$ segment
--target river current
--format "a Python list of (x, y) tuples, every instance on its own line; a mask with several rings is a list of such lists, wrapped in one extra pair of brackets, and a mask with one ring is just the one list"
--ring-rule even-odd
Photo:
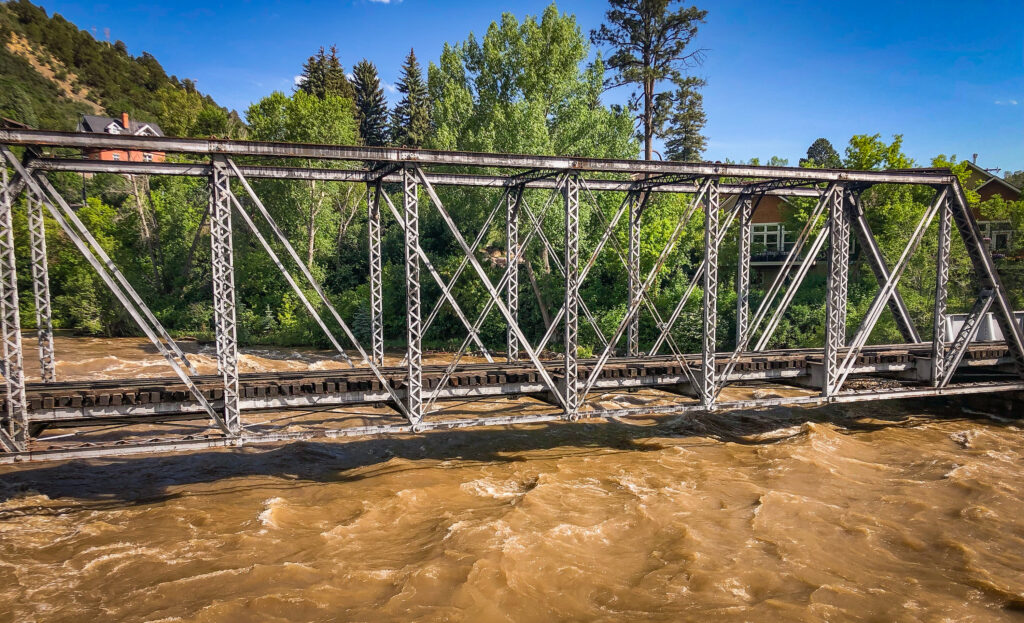
[[(436, 433), (401, 438), (322, 442), (117, 459), (31, 464), (0, 468), (0, 621), (537, 621), (1024, 621), (1024, 432), (1013, 414), (936, 408), (896, 401), (810, 409), (779, 408), (759, 411)], [(157, 360), (133, 341), (60, 339), (58, 373), (67, 379), (165, 373)], [(242, 359), (245, 370), (336, 365), (326, 354), (251, 349)], [(210, 365), (209, 353), (198, 352), (201, 365)]]

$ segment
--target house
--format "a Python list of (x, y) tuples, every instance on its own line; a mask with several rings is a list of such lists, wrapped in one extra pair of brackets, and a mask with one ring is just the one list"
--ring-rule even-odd
[[(77, 127), (77, 131), (97, 134), (120, 135), (149, 136), (163, 137), (163, 132), (157, 123), (131, 120), (128, 113), (123, 113), (119, 119), (92, 115), (83, 115)], [(151, 162), (164, 162), (166, 153), (157, 151), (142, 151), (118, 149), (92, 149), (86, 151), (86, 156), (90, 159), (110, 161)]]
[[(1017, 201), (1022, 199), (1022, 191), (990, 171), (979, 166), (973, 160), (967, 163), (970, 174), (965, 185), (967, 189), (977, 192), (982, 203), (998, 197), (1006, 201)], [(1011, 222), (996, 216), (984, 214), (984, 206), (972, 208), (982, 234), (988, 240), (990, 250), (998, 257), (1010, 250), (1013, 238), (1013, 228)]]

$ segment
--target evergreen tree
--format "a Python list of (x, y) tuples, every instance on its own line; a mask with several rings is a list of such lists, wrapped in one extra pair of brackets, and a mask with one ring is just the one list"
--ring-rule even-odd
[(355, 95), (353, 87), (346, 76), (337, 54), (336, 46), (331, 46), (327, 54), (322, 46), (317, 53), (309, 58), (304, 65), (300, 83), (297, 89), (322, 99), (329, 95), (339, 96), (353, 101)]
[(388, 136), (388, 107), (375, 65), (369, 61), (364, 59), (354, 66), (353, 73), (353, 84), (355, 95), (355, 102), (359, 124), (359, 133), (365, 145), (374, 146), (381, 146), (386, 145)]
[(421, 68), (416, 58), (414, 50), (410, 50), (402, 69), (401, 76), (395, 88), (404, 96), (392, 112), (391, 121), (391, 140), (394, 145), (416, 147), (422, 146), (430, 130), (429, 105), (426, 84), (423, 79)]
[(634, 110), (639, 109), (643, 133), (644, 159), (652, 159), (654, 138), (659, 119), (667, 114), (663, 108), (672, 98), (659, 97), (658, 86), (666, 80), (676, 82), (682, 79), (682, 70), (702, 63), (705, 51), (701, 49), (692, 50), (690, 45), (698, 30), (698, 24), (703, 23), (707, 12), (694, 7), (681, 7), (678, 0), (610, 0), (611, 7), (606, 14), (607, 23), (590, 32), (593, 44), (612, 46), (606, 65), (617, 73), (605, 84), (610, 88), (632, 84), (639, 89), (631, 96), (630, 105)]
[(706, 85), (706, 80), (694, 77), (689, 77), (677, 81), (677, 90), (669, 97), (671, 101), (665, 102), (662, 107), (666, 112), (658, 130), (665, 139), (665, 157), (670, 160), (690, 162), (699, 162), (706, 145), (706, 138), (701, 132), (706, 122), (706, 115), (703, 109), (703, 95), (697, 90)]
[(830, 142), (825, 138), (819, 138), (807, 149), (807, 157), (800, 160), (800, 166), (806, 167), (825, 168), (842, 168), (842, 163), (840, 157)]

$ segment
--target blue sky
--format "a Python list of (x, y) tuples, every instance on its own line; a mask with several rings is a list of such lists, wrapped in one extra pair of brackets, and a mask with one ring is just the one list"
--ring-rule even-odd
[[(794, 164), (819, 135), (830, 139), (840, 152), (852, 134), (903, 134), (905, 151), (923, 166), (938, 152), (966, 158), (977, 152), (980, 166), (1024, 170), (1024, 2), (1013, 0), (985, 2), (830, 2), (796, 0), (767, 3), (720, 0), (696, 4), (709, 11), (698, 44), (708, 50), (707, 62), (695, 72), (709, 81), (705, 93), (709, 160), (784, 157)], [(347, 70), (363, 56), (375, 62), (385, 83), (393, 84), (404, 56), (412, 46), (424, 64), (437, 58), (444, 41), (461, 41), (471, 31), (481, 35), (502, 10), (487, 2), (452, 0), (346, 0), (307, 2), (278, 2), (270, 0), (144, 3), (41, 0), (48, 12), (57, 12), (101, 39), (123, 40), (133, 54), (150, 51), (170, 74), (192, 78), (221, 104), (243, 112), (249, 103), (277, 89), (289, 92), (304, 60), (320, 46), (335, 44)], [(606, 2), (562, 0), (559, 9), (574, 14), (585, 33), (602, 21)], [(529, 0), (503, 6), (517, 15), (539, 14), (549, 2)], [(607, 102), (622, 102), (627, 92), (610, 92)]]

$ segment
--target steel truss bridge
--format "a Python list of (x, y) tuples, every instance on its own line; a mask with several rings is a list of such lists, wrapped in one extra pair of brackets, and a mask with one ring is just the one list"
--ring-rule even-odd
[[(948, 170), (857, 171), (450, 152), (405, 149), (84, 134), (10, 129), (0, 131), (0, 151), (5, 162), (0, 208), (0, 311), (5, 392), (0, 429), (0, 462), (118, 455), (283, 441), (593, 418), (1024, 390), (1024, 337), (960, 184)], [(218, 374), (202, 376), (48, 178), (55, 171), (153, 176), (193, 176), (208, 179), (212, 288)], [(45, 233), (44, 222), (58, 225), (164, 358), (175, 376), (82, 382), (60, 381), (55, 372)], [(366, 184), (370, 343), (361, 344), (248, 181), (255, 179), (336, 181)], [(239, 374), (233, 234), (238, 227), (259, 242), (349, 369), (300, 373)], [(808, 197), (816, 202), (809, 219), (756, 308), (750, 302), (752, 216), (765, 195)], [(932, 188), (934, 195), (894, 265), (888, 265), (869, 226), (860, 193), (878, 183)], [(768, 351), (768, 344), (813, 262), (827, 249), (824, 347)], [(532, 343), (519, 324), (520, 263), (531, 243), (545, 248), (564, 283), (564, 298), (545, 335)], [(404, 242), (405, 351), (401, 366), (384, 366), (381, 236), (384, 226), (398, 227)], [(212, 422), (204, 434), (52, 447), (34, 439), (45, 427), (73, 428), (115, 422), (163, 423), (187, 419)], [(245, 415), (260, 410), (384, 403), (403, 419), (367, 425), (293, 430), (252, 424)], [(930, 231), (938, 237), (932, 338), (923, 340), (897, 288), (912, 255)], [(41, 383), (26, 383), (12, 212), (26, 205)], [(628, 277), (627, 310), (611, 334), (604, 333), (580, 292), (598, 259), (620, 260)], [(651, 291), (686, 228), (702, 230), (704, 255), (685, 293), (668, 313), (655, 306)], [(639, 251), (646, 207), (656, 193), (679, 193), (689, 200), (653, 264), (642, 268)], [(977, 300), (955, 335), (946, 328), (951, 240), (959, 235), (970, 259)], [(437, 402), (470, 397), (519, 395), (538, 398), (550, 406), (544, 413), (445, 418)], [(467, 239), (440, 197), (451, 187), (491, 187), (498, 198), (476, 238)], [(847, 290), (852, 234), (880, 285), (864, 318), (850, 336), (847, 326)], [(467, 331), (462, 346), (447, 365), (424, 365), (422, 337), (446, 305)], [(434, 209), (463, 255), (456, 270), (443, 276), (421, 245), (420, 217)], [(642, 387), (662, 389), (680, 397), (672, 404), (600, 410), (585, 401), (590, 392)], [(728, 401), (720, 395), (732, 382), (775, 379), (815, 388), (798, 396)], [(738, 236), (737, 309), (721, 310), (718, 305), (719, 249), (728, 235)], [(702, 345), (700, 353), (681, 353), (672, 333), (688, 300), (700, 292)], [(476, 318), (466, 314), (455, 296), (454, 284), (466, 273), (484, 286), (488, 301)], [(173, 162), (96, 161), (79, 156), (98, 149), (169, 153)], [(478, 255), (481, 243), (495, 227), (504, 229), (505, 263), (488, 271)], [(495, 309), (508, 329), (504, 354), (490, 353), (480, 331)], [(893, 314), (904, 344), (868, 345), (873, 328), (885, 312)], [(581, 209), (604, 228), (593, 249), (580, 246)], [(1005, 340), (980, 344), (973, 339), (987, 314), (994, 316)], [(580, 324), (590, 324), (599, 342), (595, 357), (578, 358)], [(640, 315), (649, 313), (660, 333), (653, 343), (640, 343)], [(720, 317), (734, 321), (736, 339), (723, 350), (717, 335)], [(423, 301), (422, 280), (437, 285), (438, 300)], [(611, 192), (618, 209), (602, 211), (596, 198)], [(556, 217), (561, 240), (552, 240), (543, 225)], [(488, 363), (461, 362), (471, 347)], [(561, 342), (565, 353), (546, 357), (553, 339)], [(882, 377), (899, 382), (864, 383)]]

